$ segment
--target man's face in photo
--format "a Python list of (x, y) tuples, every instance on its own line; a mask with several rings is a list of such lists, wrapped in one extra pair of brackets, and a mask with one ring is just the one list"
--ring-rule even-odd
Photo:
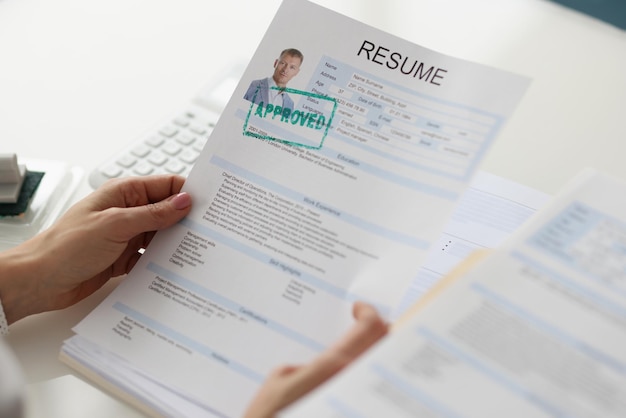
[(282, 87), (286, 87), (287, 83), (296, 75), (298, 74), (300, 68), (301, 62), (300, 58), (286, 54), (275, 61), (274, 66), (274, 71), (273, 78), (277, 86)]

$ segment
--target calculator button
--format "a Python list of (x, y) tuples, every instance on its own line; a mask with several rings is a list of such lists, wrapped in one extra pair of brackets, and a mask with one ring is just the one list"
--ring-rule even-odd
[(193, 125), (189, 127), (190, 131), (191, 131), (194, 133), (201, 135), (205, 134), (207, 132), (205, 128), (201, 126), (195, 125)]
[(102, 170), (102, 174), (107, 177), (110, 178), (115, 178), (120, 176), (123, 172), (123, 171), (119, 166), (115, 165), (109, 165)]
[(173, 142), (169, 142), (166, 144), (161, 148), (163, 152), (164, 152), (172, 156), (176, 155), (177, 154), (182, 150), (182, 147)]
[(195, 151), (190, 149), (185, 149), (179, 156), (178, 158), (183, 161), (189, 164), (193, 164), (196, 160), (199, 154)]
[(170, 138), (177, 134), (179, 130), (174, 127), (170, 126), (165, 126), (159, 130), (159, 133), (164, 136)]
[(152, 173), (155, 174), (170, 174), (172, 173), (168, 171), (164, 168), (166, 167), (156, 167), (154, 172)]
[(162, 145), (165, 141), (165, 140), (162, 136), (154, 135), (143, 141), (147, 144), (153, 147), (158, 147)]
[(204, 147), (206, 143), (207, 139), (203, 137), (199, 138), (198, 139), (192, 146), (193, 149), (199, 152), (201, 152)]
[(164, 168), (170, 172), (173, 173), (177, 174), (181, 173), (185, 169), (185, 165), (175, 160), (170, 160), (165, 166)]
[(181, 127), (185, 127), (189, 126), (189, 121), (186, 119), (182, 117), (181, 117), (174, 119), (174, 124), (175, 124)]
[(161, 153), (157, 151), (158, 152), (154, 152), (148, 157), (147, 161), (151, 163), (156, 166), (160, 166), (164, 164), (164, 163), (168, 161), (168, 157)]
[(142, 144), (140, 144), (133, 149), (132, 152), (135, 156), (140, 157), (142, 158), (147, 156), (151, 151), (149, 147)]
[(154, 170), (152, 166), (145, 162), (142, 162), (133, 169), (133, 172), (138, 175), (146, 175), (151, 174)]
[(117, 164), (121, 165), (122, 167), (129, 168), (133, 166), (137, 161), (138, 160), (130, 155), (125, 155), (116, 160)]
[(175, 137), (176, 141), (184, 145), (188, 145), (194, 142), (196, 138), (196, 137), (191, 135), (187, 133), (182, 133), (180, 134)]
[(185, 177), (188, 177), (191, 170), (192, 166), (186, 166), (183, 172), (179, 173), (181, 175)]

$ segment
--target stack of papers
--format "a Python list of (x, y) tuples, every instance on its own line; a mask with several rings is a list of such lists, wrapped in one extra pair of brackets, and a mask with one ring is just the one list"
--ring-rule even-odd
[[(302, 0), (285, 0), (263, 39), (184, 186), (195, 202), (189, 216), (172, 228), (158, 233), (130, 275), (86, 318), (73, 329), (77, 335), (63, 346), (62, 359), (94, 380), (150, 412), (164, 415), (211, 416), (239, 416), (270, 370), (282, 364), (307, 362), (337, 339), (350, 327), (353, 301), (368, 301), (390, 320), (398, 314), (404, 296), (440, 238), (446, 224), (470, 184), (483, 157), (520, 100), (530, 81), (526, 78), (428, 50)], [(489, 229), (507, 233), (531, 213), (535, 203), (522, 215), (507, 220), (502, 211)], [(448, 247), (458, 258), (464, 243)]]
[[(394, 313), (392, 320), (399, 320), (406, 310), (422, 299), (430, 289), (434, 286), (460, 262), (475, 251), (494, 248), (499, 245), (530, 218), (537, 210), (545, 205), (549, 198), (546, 194), (485, 172), (479, 172), (463, 196), (445, 228), (444, 232), (433, 247), (423, 265), (415, 276)], [(79, 335), (67, 341), (63, 349), (64, 356), (73, 364), (80, 363), (79, 369), (103, 387), (147, 412), (167, 416), (197, 416), (212, 415), (207, 405), (200, 405), (162, 382), (158, 382), (148, 374), (120, 357), (101, 349)], [(236, 390), (230, 395), (236, 400), (240, 396)]]

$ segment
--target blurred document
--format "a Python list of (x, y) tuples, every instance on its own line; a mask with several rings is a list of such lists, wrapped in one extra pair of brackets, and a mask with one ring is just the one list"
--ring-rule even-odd
[(549, 195), (539, 191), (480, 170), (464, 193), (446, 225), (443, 233), (431, 249), (427, 258), (412, 281), (393, 315), (394, 320), (421, 298), (460, 262), (477, 250), (495, 248), (521, 226), (539, 209), (548, 201)]
[(471, 259), (458, 271), (445, 278), (426, 299), (418, 303), (396, 331), (333, 381), (283, 416), (351, 417), (409, 416), (430, 417), (626, 417), (626, 243), (626, 184), (608, 176), (590, 171), (580, 175), (553, 201), (500, 247), (488, 255)]

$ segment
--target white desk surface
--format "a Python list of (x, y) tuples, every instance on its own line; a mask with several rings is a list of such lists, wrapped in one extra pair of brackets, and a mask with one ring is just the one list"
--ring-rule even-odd
[[(186, 103), (204, 83), (235, 62), (251, 56), (279, 4), (278, 0), (263, 1), (151, 0), (88, 2), (81, 0), (0, 0), (0, 152), (16, 152), (19, 157), (64, 160), (88, 171), (105, 158)], [(431, 49), (527, 76), (533, 79), (531, 87), (480, 168), (551, 194), (585, 166), (594, 166), (626, 179), (626, 32), (545, 0), (334, 0), (316, 0), (323, 5)], [(56, 359), (62, 341), (71, 335), (70, 328), (86, 314), (114, 287), (115, 280), (94, 296), (69, 309), (28, 318), (13, 325), (8, 340), (22, 362), (27, 383), (38, 391), (54, 379), (74, 373)], [(102, 403), (83, 402), (85, 417), (91, 408), (103, 409)], [(57, 404), (81, 402), (76, 393), (64, 400), (57, 397)], [(90, 191), (84, 179), (78, 195)], [(63, 409), (47, 411), (55, 416), (64, 416)], [(119, 411), (112, 401), (109, 411)]]

